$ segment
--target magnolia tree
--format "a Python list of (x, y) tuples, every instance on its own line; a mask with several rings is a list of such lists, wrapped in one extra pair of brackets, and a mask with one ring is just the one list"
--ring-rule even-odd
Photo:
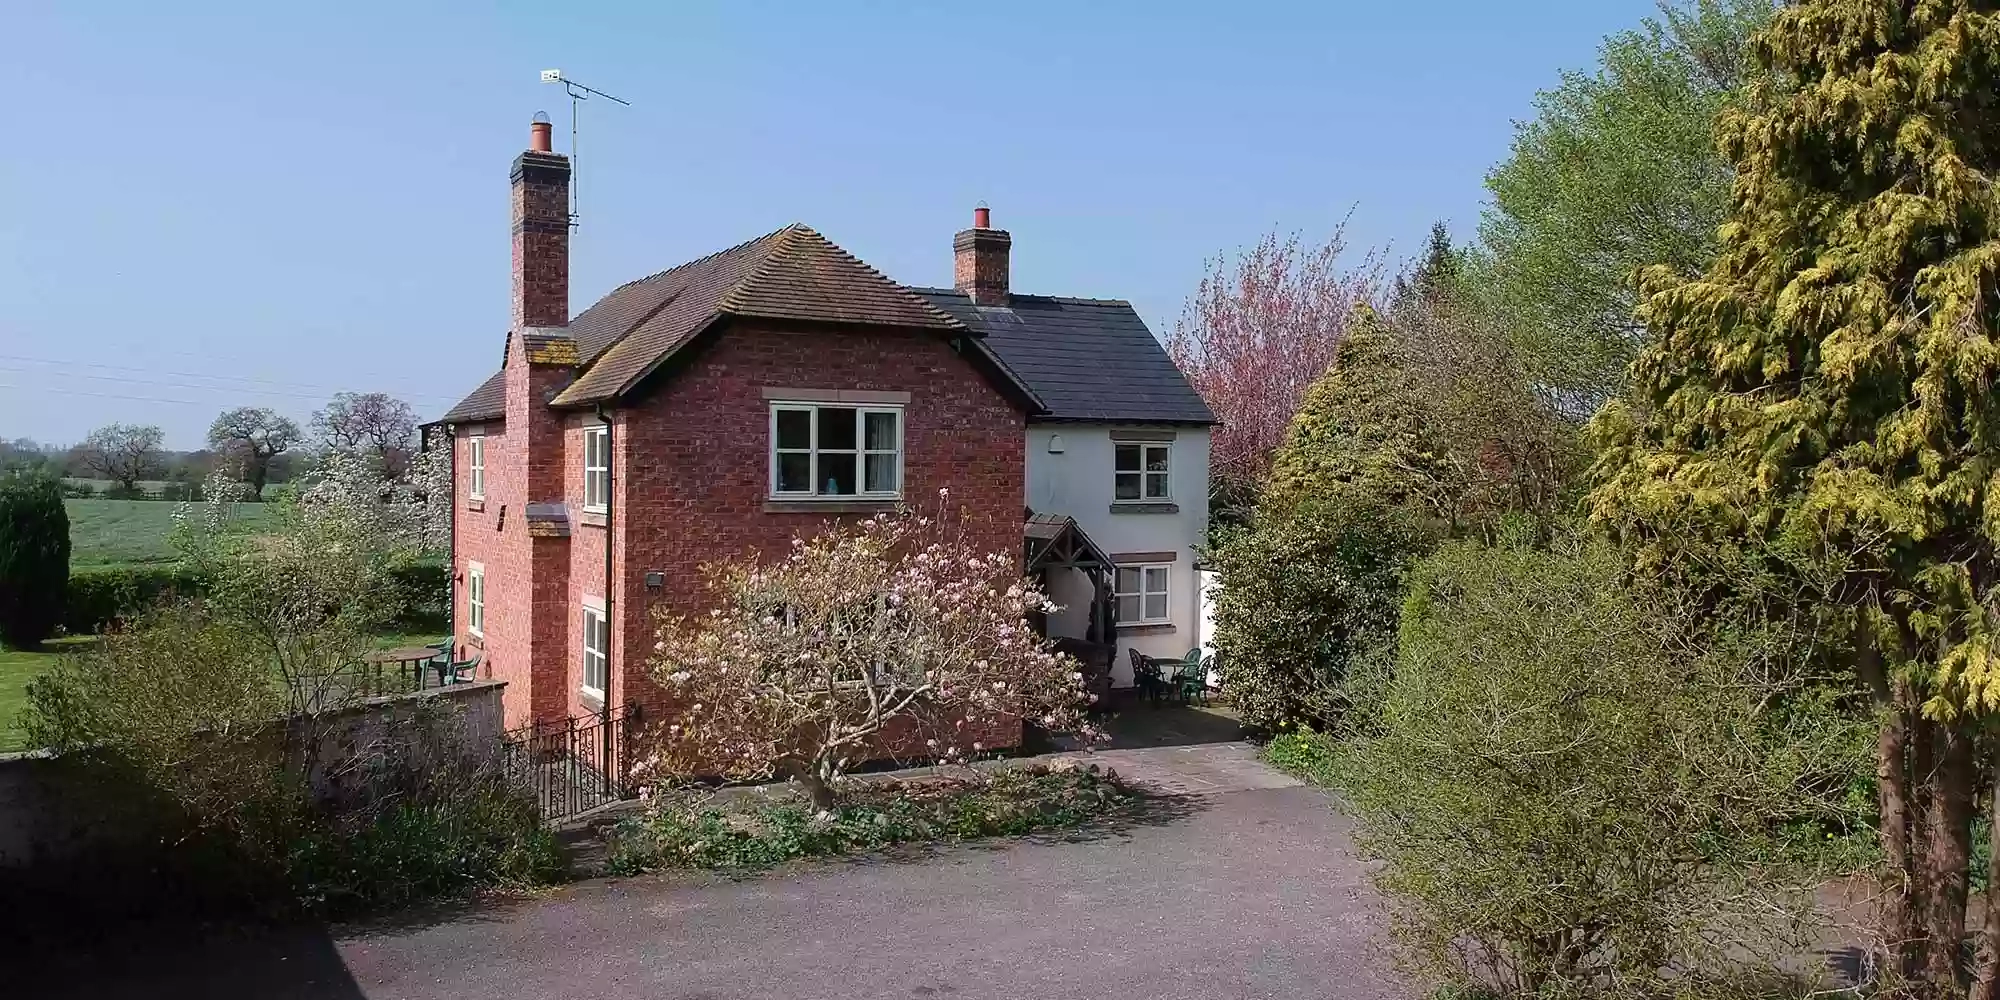
[(782, 560), (710, 565), (704, 573), (716, 606), (703, 616), (661, 616), (651, 669), (676, 702), (675, 722), (658, 733), (657, 752), (643, 767), (654, 774), (714, 774), (741, 779), (781, 776), (795, 780), (819, 809), (833, 804), (838, 778), (853, 764), (883, 756), (890, 739), (917, 741), (924, 756), (961, 761), (988, 748), (982, 739), (994, 726), (1029, 719), (1052, 731), (1097, 736), (1083, 720), (1088, 701), (1077, 662), (1057, 652), (1027, 624), (1028, 614), (1058, 610), (1036, 586), (1019, 578), (1010, 553), (978, 553), (959, 518), (926, 516), (906, 510), (828, 529), (812, 539), (795, 539), (790, 554)]

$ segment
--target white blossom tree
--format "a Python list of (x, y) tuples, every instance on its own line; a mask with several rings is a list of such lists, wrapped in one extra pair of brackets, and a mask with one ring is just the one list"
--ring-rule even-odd
[(258, 522), (240, 520), (249, 487), (217, 472), (204, 484), (203, 501), (176, 507), (173, 540), (185, 564), (201, 577), (206, 604), (218, 620), (254, 638), (275, 665), (294, 714), (321, 711), (342, 703), (345, 672), (373, 648), (373, 636), (391, 624), (415, 595), (407, 594), (396, 573), (397, 566), (437, 551), (448, 542), (450, 490), (436, 481), (444, 460), (429, 452), (417, 454), (404, 478), (384, 481), (369, 459), (347, 453), (329, 453), (307, 487), (283, 492)]
[(661, 615), (650, 669), (676, 701), (672, 725), (656, 731), (657, 749), (641, 766), (654, 775), (718, 774), (735, 779), (790, 777), (821, 810), (835, 803), (838, 780), (852, 765), (884, 756), (889, 742), (914, 741), (924, 756), (959, 761), (987, 749), (982, 734), (1026, 718), (1052, 731), (1095, 735), (1082, 716), (1088, 704), (1077, 662), (1052, 650), (1027, 622), (1029, 612), (1057, 610), (1034, 584), (1019, 577), (1013, 553), (978, 553), (958, 516), (935, 518), (904, 509), (795, 540), (786, 559), (713, 564), (703, 570), (716, 606), (704, 615)]

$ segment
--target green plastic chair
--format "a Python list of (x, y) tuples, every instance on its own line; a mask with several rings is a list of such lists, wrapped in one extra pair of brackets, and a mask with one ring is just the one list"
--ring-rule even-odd
[(1205, 703), (1207, 692), (1206, 663), (1203, 658), (1201, 649), (1197, 647), (1190, 650), (1177, 669), (1176, 679), (1177, 693), (1183, 702), (1190, 701), (1198, 697)]

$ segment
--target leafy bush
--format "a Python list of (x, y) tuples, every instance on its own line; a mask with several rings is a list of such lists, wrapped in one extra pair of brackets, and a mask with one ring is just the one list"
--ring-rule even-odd
[(31, 742), (54, 750), (96, 790), (140, 860), (108, 859), (148, 873), (154, 885), (179, 885), (206, 902), (290, 912), (352, 913), (479, 885), (536, 883), (554, 876), (561, 859), (531, 796), (508, 780), (497, 747), (471, 740), (448, 705), (430, 700), (413, 701), (391, 724), (393, 739), (356, 739), (347, 725), (362, 724), (351, 714), (287, 715), (297, 698), (285, 688), (264, 638), (201, 606), (169, 605), (148, 614), (31, 681), (26, 722)]
[[(90, 634), (137, 617), (165, 600), (200, 596), (204, 589), (200, 572), (179, 564), (79, 568), (70, 574), (61, 625), (70, 634)], [(395, 623), (412, 627), (429, 625), (446, 617), (449, 580), (444, 563), (426, 559), (397, 564), (388, 571), (388, 581), (394, 586), (400, 611)]]
[(804, 857), (851, 854), (906, 843), (968, 840), (1082, 826), (1134, 807), (1139, 797), (1113, 773), (1090, 766), (1011, 767), (974, 781), (907, 782), (855, 794), (836, 810), (816, 810), (807, 802), (795, 799), (734, 811), (669, 798), (644, 815), (621, 822), (610, 831), (611, 869), (625, 873), (665, 867), (761, 869)]
[(1351, 805), (1362, 853), (1382, 864), (1375, 880), (1391, 901), (1392, 930), (1411, 969), (1433, 980), (1515, 994), (1551, 995), (1616, 986), (1631, 995), (1672, 992), (1663, 970), (1685, 982), (1728, 973), (1784, 942), (1784, 914), (1807, 906), (1806, 877), (1789, 887), (1779, 877), (1788, 826), (1811, 811), (1813, 761), (1842, 753), (1839, 727), (1794, 729), (1774, 724), (1764, 700), (1779, 693), (1728, 644), (1695, 645), (1692, 610), (1626, 589), (1616, 554), (1588, 547), (1559, 553), (1451, 542), (1415, 569), (1403, 619), (1398, 659), (1377, 726), (1348, 740), (1325, 764)]
[(1296, 730), (1275, 735), (1263, 749), (1264, 759), (1277, 768), (1316, 784), (1328, 785), (1335, 784), (1341, 746), (1337, 737), (1304, 726)]
[(73, 571), (68, 578), (62, 625), (71, 634), (90, 634), (113, 626), (123, 620), (137, 618), (163, 601), (199, 595), (200, 579), (194, 571), (180, 566), (168, 564), (87, 568)]
[(33, 647), (52, 634), (60, 619), (71, 548), (68, 520), (59, 483), (51, 478), (21, 474), (0, 474), (0, 642), (23, 648)]
[(487, 770), (464, 774), (441, 772), (403, 785), (416, 791), (350, 818), (318, 816), (281, 859), (291, 898), (306, 912), (335, 915), (377, 910), (482, 887), (528, 887), (555, 882), (566, 866), (555, 836), (542, 825), (534, 797), (509, 783), (503, 773)]
[(449, 615), (450, 574), (443, 560), (428, 559), (403, 562), (391, 566), (389, 575), (398, 592), (401, 610), (396, 623), (406, 631), (421, 628), (443, 631), (441, 624)]
[(1331, 503), (1304, 502), (1284, 512), (1263, 515), (1255, 528), (1230, 533), (1212, 557), (1223, 582), (1214, 609), (1223, 687), (1251, 727), (1273, 732), (1304, 725), (1326, 728), (1339, 725), (1358, 707), (1365, 713), (1376, 699), (1393, 645), (1404, 569), (1423, 547), (1422, 534), (1397, 512)]
[(153, 844), (150, 856), (139, 844), (124, 869), (147, 872), (149, 887), (178, 883), (213, 901), (343, 914), (482, 884), (534, 882), (548, 877), (561, 862), (532, 797), (509, 781), (497, 742), (469, 739), (445, 702), (421, 698), (349, 712), (367, 694), (351, 683), (351, 667), (373, 648), (373, 635), (405, 609), (409, 593), (438, 584), (437, 570), (412, 564), (431, 540), (437, 505), (408, 499), (410, 484), (385, 484), (356, 463), (335, 460), (311, 489), (291, 491), (249, 531), (228, 482), (212, 478), (205, 505), (177, 508), (174, 540), (185, 568), (113, 570), (82, 579), (83, 611), (131, 620), (30, 684), (27, 729), (33, 743), (53, 749), (124, 813), (115, 828)]

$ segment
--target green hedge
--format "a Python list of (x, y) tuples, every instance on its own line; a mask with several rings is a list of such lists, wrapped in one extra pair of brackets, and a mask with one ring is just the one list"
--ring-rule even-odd
[[(176, 564), (162, 564), (75, 569), (69, 577), (63, 627), (69, 634), (92, 634), (144, 611), (164, 599), (199, 595), (199, 581), (192, 573)], [(443, 622), (448, 613), (446, 602), (448, 571), (442, 561), (421, 561), (398, 567), (393, 575), (406, 603), (405, 623), (417, 626)]]
[(65, 630), (72, 634), (93, 634), (119, 621), (142, 612), (162, 600), (178, 596), (191, 596), (199, 590), (194, 575), (176, 564), (75, 569), (70, 573), (63, 623)]

